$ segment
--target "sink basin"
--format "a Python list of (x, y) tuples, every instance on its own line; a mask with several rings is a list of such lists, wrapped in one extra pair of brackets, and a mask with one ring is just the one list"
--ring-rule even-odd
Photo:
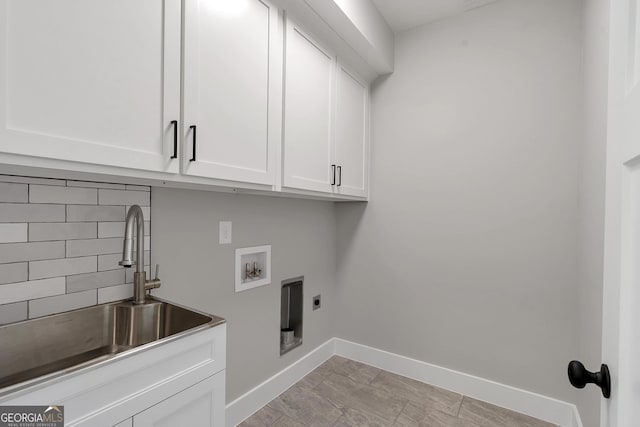
[(181, 336), (224, 323), (224, 319), (202, 313), (156, 298), (148, 298), (144, 305), (136, 305), (129, 301), (99, 305), (0, 327), (0, 396), (14, 390), (16, 385), (44, 380), (111, 359), (133, 353)]

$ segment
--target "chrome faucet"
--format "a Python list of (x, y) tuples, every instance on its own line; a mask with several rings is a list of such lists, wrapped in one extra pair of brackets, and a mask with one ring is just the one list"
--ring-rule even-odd
[[(129, 268), (136, 264), (136, 271), (134, 274), (134, 304), (145, 304), (146, 291), (160, 287), (161, 283), (158, 277), (158, 266), (156, 269), (156, 275), (155, 279), (147, 281), (144, 269), (144, 219), (142, 209), (137, 205), (132, 205), (129, 210), (126, 217), (125, 234), (124, 238), (123, 259), (118, 264), (124, 267)], [(136, 255), (136, 262), (133, 261), (134, 235), (133, 237), (134, 222), (137, 227), (137, 233), (135, 245)]]

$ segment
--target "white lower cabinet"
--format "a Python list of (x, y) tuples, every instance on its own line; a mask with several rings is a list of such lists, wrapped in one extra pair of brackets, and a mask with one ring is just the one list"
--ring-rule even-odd
[(178, 426), (201, 427), (224, 426), (225, 422), (224, 414), (225, 408), (225, 372), (223, 371), (204, 380), (199, 383), (180, 392), (132, 417), (117, 424), (112, 427), (171, 427)]
[(133, 417), (133, 427), (163, 427), (184, 426), (197, 427), (224, 426), (225, 394), (225, 372), (223, 371), (157, 404)]
[(181, 338), (162, 343), (139, 352), (75, 372), (10, 394), (0, 398), (0, 405), (64, 405), (65, 427), (195, 426), (224, 427), (225, 417), (226, 323)]
[(114, 427), (132, 427), (133, 425), (133, 418), (129, 418), (113, 426)]

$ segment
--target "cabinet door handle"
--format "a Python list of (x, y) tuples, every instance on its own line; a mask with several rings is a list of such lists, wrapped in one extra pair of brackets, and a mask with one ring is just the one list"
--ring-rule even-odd
[(192, 162), (196, 161), (196, 146), (197, 142), (196, 125), (191, 125), (190, 128), (192, 130), (193, 136), (193, 142), (192, 157), (190, 160), (190, 162)]
[(173, 159), (177, 159), (178, 155), (177, 151), (178, 147), (178, 120), (174, 120), (170, 122), (173, 126), (173, 135), (174, 143), (173, 148), (174, 154), (169, 158)]
[(331, 164), (332, 168), (333, 180), (331, 186), (336, 185), (336, 166), (335, 164)]
[(337, 186), (339, 187), (341, 186), (342, 178), (342, 166), (337, 166), (338, 172), (338, 182)]

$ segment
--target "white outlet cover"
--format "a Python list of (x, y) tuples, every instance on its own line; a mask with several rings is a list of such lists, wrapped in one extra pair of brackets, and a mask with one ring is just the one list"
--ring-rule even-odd
[(232, 221), (220, 221), (219, 226), (219, 244), (232, 244)]

